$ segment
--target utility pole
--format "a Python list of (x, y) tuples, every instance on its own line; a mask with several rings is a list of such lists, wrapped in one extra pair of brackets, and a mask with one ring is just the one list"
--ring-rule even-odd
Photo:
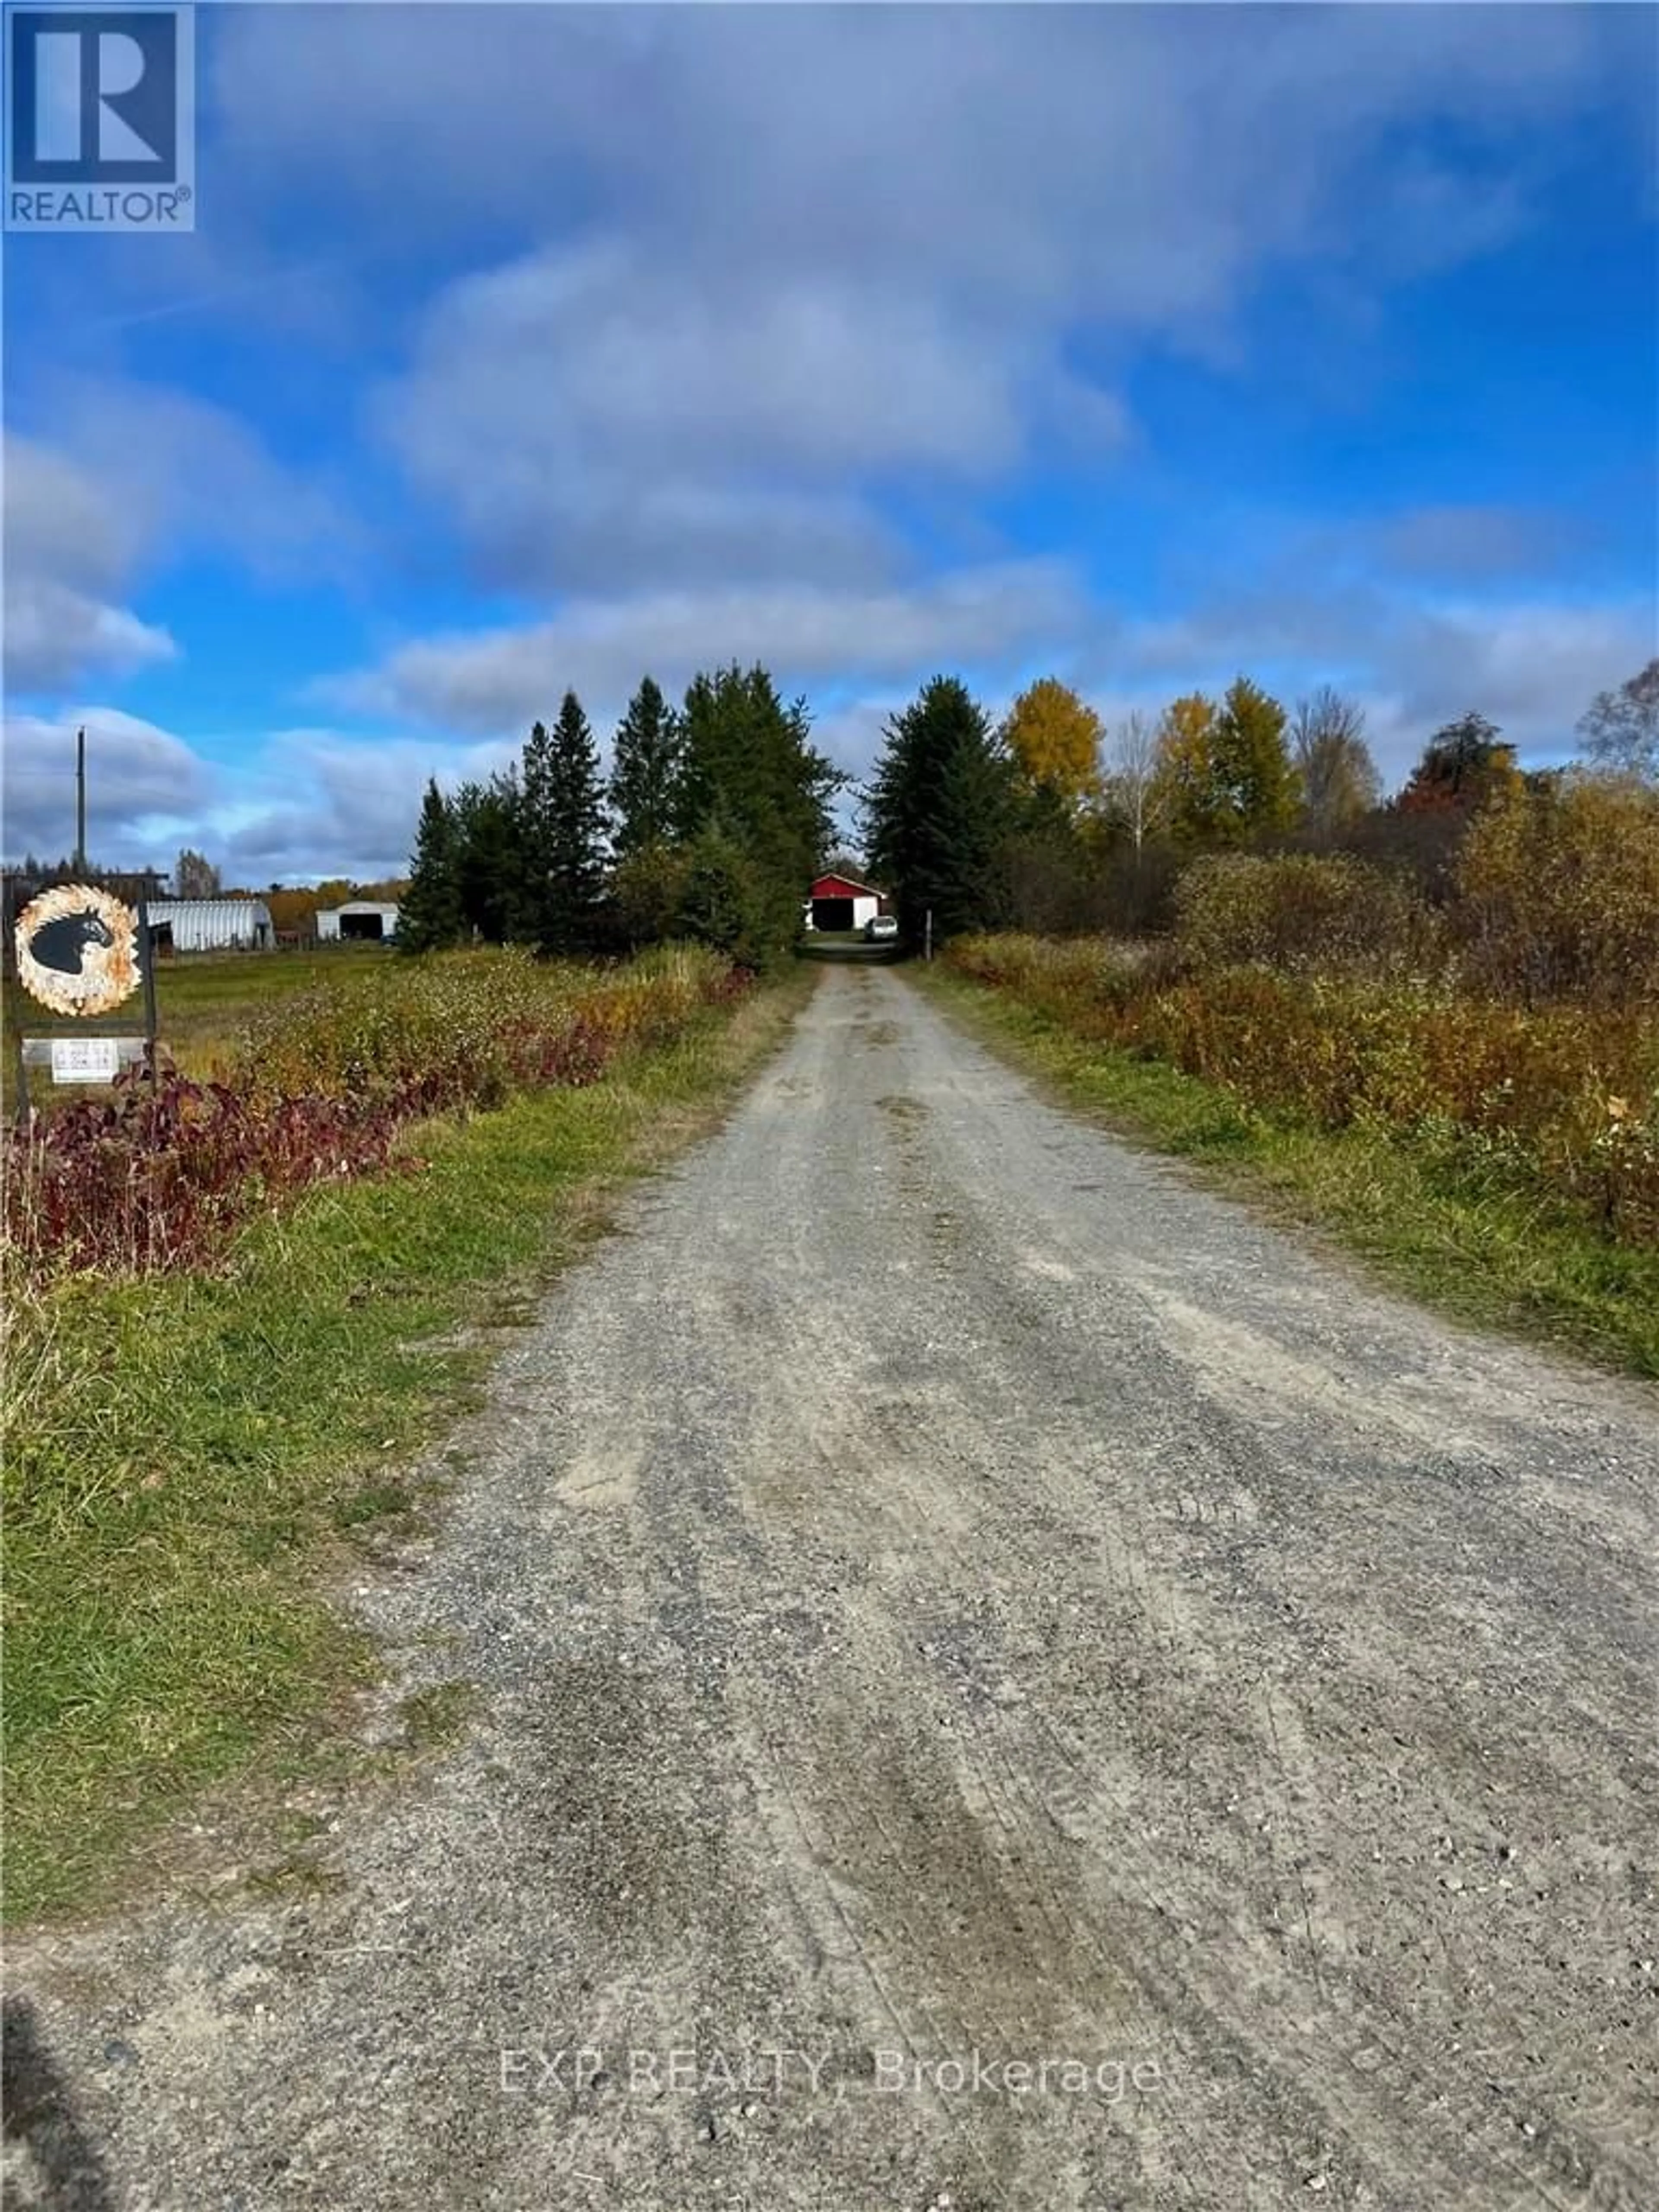
[(75, 865), (76, 874), (84, 874), (87, 867), (86, 841), (86, 731), (82, 726), (77, 730), (76, 744), (76, 832)]

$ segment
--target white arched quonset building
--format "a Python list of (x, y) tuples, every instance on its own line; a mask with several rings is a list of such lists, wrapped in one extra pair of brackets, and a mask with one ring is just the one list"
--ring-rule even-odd
[(386, 942), (395, 937), (400, 907), (394, 902), (354, 900), (331, 908), (318, 908), (314, 918), (319, 941)]
[(275, 933), (270, 908), (262, 899), (220, 897), (190, 899), (153, 899), (148, 902), (146, 916), (152, 940), (159, 951), (179, 954), (216, 951), (258, 951), (275, 949)]

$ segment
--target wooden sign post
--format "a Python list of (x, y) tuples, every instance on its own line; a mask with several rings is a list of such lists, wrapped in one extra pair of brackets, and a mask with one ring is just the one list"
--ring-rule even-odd
[[(19, 980), (25, 990), (48, 1010), (83, 1024), (98, 1019), (100, 1033), (90, 1035), (85, 1027), (15, 1036), (18, 1126), (27, 1128), (33, 1117), (27, 1079), (30, 1067), (49, 1066), (53, 1083), (82, 1085), (112, 1082), (122, 1068), (144, 1060), (153, 1081), (157, 1074), (157, 1012), (146, 901), (135, 911), (99, 888), (76, 884), (58, 886), (34, 899), (18, 917), (15, 937)], [(143, 988), (143, 1022), (102, 1020)]]

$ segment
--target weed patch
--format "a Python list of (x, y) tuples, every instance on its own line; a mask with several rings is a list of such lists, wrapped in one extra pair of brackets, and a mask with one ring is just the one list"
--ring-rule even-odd
[[(1093, 994), (1030, 988), (1035, 940), (991, 939), (925, 972), (923, 986), (987, 1039), (1048, 1076), (1064, 1098), (1131, 1135), (1191, 1160), (1210, 1177), (1295, 1222), (1328, 1231), (1390, 1280), (1466, 1319), (1549, 1338), (1641, 1375), (1659, 1376), (1659, 1250), (1650, 1240), (1612, 1231), (1596, 1194), (1569, 1183), (1553, 1189), (1522, 1147), (1491, 1145), (1450, 1117), (1395, 1127), (1375, 1112), (1328, 1123), (1268, 1089), (1265, 1102), (1248, 1087), (1158, 1055), (1140, 1030), (1116, 1042), (1115, 1017)], [(1109, 975), (1109, 989), (1133, 1006), (1137, 963), (1117, 960), (1097, 944), (1054, 947), (1061, 975)]]

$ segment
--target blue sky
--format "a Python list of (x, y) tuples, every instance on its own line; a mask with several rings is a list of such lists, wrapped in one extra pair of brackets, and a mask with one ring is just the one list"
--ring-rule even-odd
[(1655, 160), (1659, 15), (1635, 8), (490, 7), (200, 6), (198, 230), (192, 238), (9, 237), (5, 276), (7, 854), (69, 847), (72, 727), (90, 728), (94, 852), (169, 865), (188, 841), (246, 885), (402, 867), (424, 777), (452, 781), (501, 763), (574, 684), (604, 739), (641, 672), (677, 689), (699, 665), (757, 657), (815, 704), (820, 742), (853, 771), (868, 767), (885, 715), (938, 669), (966, 673), (996, 711), (1034, 674), (1063, 674), (1114, 719), (1248, 671), (1288, 698), (1330, 679), (1361, 697), (1384, 777), (1396, 782), (1439, 722), (1477, 708), (1538, 760), (1564, 757), (1588, 699), (1659, 651), (1659, 208)]

